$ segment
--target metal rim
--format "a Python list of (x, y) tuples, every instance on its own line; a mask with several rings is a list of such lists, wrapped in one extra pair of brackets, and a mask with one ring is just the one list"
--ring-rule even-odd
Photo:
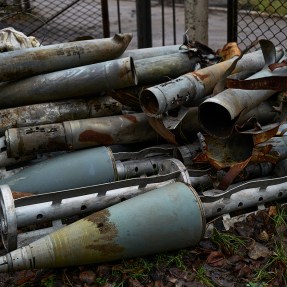
[(7, 251), (11, 251), (17, 249), (17, 220), (16, 213), (13, 196), (11, 191), (8, 185), (1, 185), (0, 188), (1, 192), (0, 193), (0, 219), (1, 237), (4, 247)]

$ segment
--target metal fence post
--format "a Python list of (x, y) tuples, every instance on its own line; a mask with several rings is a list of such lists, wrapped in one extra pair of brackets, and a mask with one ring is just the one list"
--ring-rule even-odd
[(186, 0), (185, 2), (184, 0), (185, 6), (185, 25), (189, 39), (194, 41), (195, 40), (207, 45), (208, 43), (208, 0), (204, 0), (200, 1), (196, 0)]
[(238, 0), (229, 0), (228, 2), (227, 0), (227, 5), (228, 13), (227, 11), (228, 16), (227, 23), (227, 41), (230, 42), (237, 42), (237, 38), (238, 14)]
[(149, 0), (144, 1), (140, 0), (136, 0), (136, 5), (137, 21), (138, 41), (138, 48), (143, 48), (152, 47), (152, 37), (151, 16), (151, 1)]

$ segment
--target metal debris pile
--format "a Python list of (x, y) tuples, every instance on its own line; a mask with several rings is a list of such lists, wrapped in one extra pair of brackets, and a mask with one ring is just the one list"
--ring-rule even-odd
[(269, 201), (284, 200), (287, 196), (286, 172), (287, 168), (286, 111), (286, 51), (281, 47), (275, 47), (269, 40), (260, 40), (260, 49), (254, 52), (240, 51), (235, 45), (229, 44), (217, 55), (207, 47), (198, 43), (125, 51), (131, 39), (131, 34), (118, 34), (111, 38), (74, 42), (10, 51), (1, 54), (0, 69), (0, 123), (1, 143), (0, 163), (2, 170), (0, 183), (1, 235), (6, 254), (0, 258), (0, 272), (33, 268), (49, 268), (101, 262), (151, 254), (196, 245), (205, 234), (207, 222), (221, 215), (231, 214), (235, 211), (262, 206)]

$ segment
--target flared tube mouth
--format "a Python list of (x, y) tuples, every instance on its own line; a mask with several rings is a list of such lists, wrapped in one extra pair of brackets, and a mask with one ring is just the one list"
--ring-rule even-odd
[(143, 112), (149, 116), (153, 117), (157, 115), (161, 114), (160, 107), (160, 103), (157, 95), (155, 95), (155, 93), (149, 89), (144, 89), (140, 95), (140, 104), (143, 111)]
[(232, 132), (235, 123), (238, 118), (232, 119), (228, 110), (224, 107), (216, 103), (212, 102), (203, 102), (199, 107), (199, 121), (202, 127), (208, 134), (221, 138), (225, 138), (229, 136)]

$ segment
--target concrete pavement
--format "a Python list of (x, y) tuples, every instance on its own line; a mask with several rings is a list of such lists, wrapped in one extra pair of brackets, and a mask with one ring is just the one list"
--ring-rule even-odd
[[(223, 47), (227, 40), (227, 14), (226, 10), (218, 8), (213, 9), (209, 9), (209, 30), (208, 34), (209, 38), (208, 44), (212, 49), (216, 50)], [(120, 1), (121, 28), (121, 32), (132, 32), (134, 36), (129, 48), (130, 49), (137, 48), (137, 37), (136, 14), (135, 1)], [(161, 6), (153, 2), (152, 9), (152, 32), (153, 46), (163, 46), (162, 33), (162, 13)], [(165, 45), (170, 45), (174, 43), (173, 32), (172, 7), (166, 5), (164, 10), (165, 34)], [(176, 43), (181, 44), (185, 30), (184, 25), (184, 6), (181, 4), (176, 4)], [(109, 0), (110, 31), (112, 36), (115, 33), (119, 32), (116, 4), (116, 0)]]

